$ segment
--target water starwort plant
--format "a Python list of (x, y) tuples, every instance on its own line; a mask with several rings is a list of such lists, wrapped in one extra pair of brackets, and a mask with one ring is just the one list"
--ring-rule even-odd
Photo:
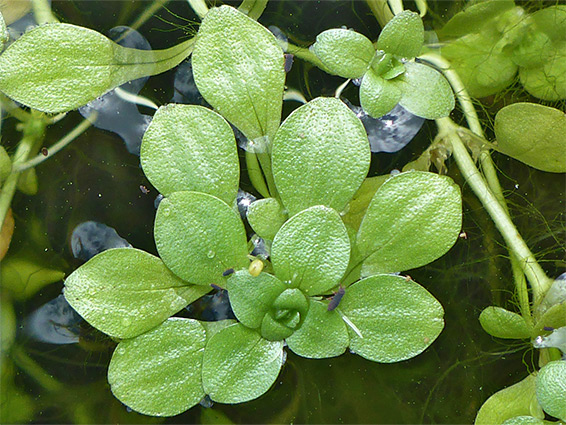
[[(450, 177), (429, 171), (433, 163), (441, 172), (450, 156), (496, 225), (508, 247), (519, 313), (496, 306), (486, 307), (478, 318), (484, 330), (496, 338), (527, 339), (540, 350), (539, 371), (490, 397), (477, 413), (476, 424), (546, 423), (544, 413), (565, 421), (566, 278), (548, 278), (513, 224), (489, 152), (493, 149), (542, 171), (566, 173), (566, 115), (552, 106), (521, 102), (501, 108), (494, 119), (495, 143), (487, 141), (470, 96), (492, 95), (508, 87), (517, 75), (526, 92), (551, 102), (565, 98), (563, 49), (566, 31), (566, 8), (553, 6), (530, 13), (512, 1), (477, 1), (450, 19), (438, 33), (441, 50), (426, 41), (422, 18), (395, 0), (387, 2), (367, 1), (383, 27), (375, 44), (363, 35), (345, 28), (324, 30), (309, 49), (288, 44), (285, 50), (331, 74), (347, 79), (334, 97), (314, 97), (281, 120), (286, 78), (284, 50), (273, 34), (257, 22), (266, 2), (243, 2), (239, 10), (228, 5), (209, 9), (202, 1), (189, 2), (202, 21), (195, 37), (163, 51), (126, 48), (93, 30), (58, 22), (47, 13), (45, 23), (27, 32), (0, 55), (0, 85), (3, 107), (23, 122), (24, 136), (12, 158), (0, 149), (0, 223), (4, 223), (15, 189), (42, 159), (30, 158), (38, 151), (45, 129), (59, 114), (76, 109), (127, 82), (171, 69), (190, 56), (195, 85), (212, 109), (197, 105), (169, 104), (158, 108), (144, 134), (139, 155), (144, 174), (162, 196), (153, 225), (157, 256), (135, 248), (109, 249), (95, 256), (65, 278), (64, 298), (89, 324), (117, 341), (107, 374), (113, 395), (134, 411), (153, 416), (174, 416), (205, 400), (230, 404), (254, 400), (267, 392), (278, 378), (288, 350), (304, 358), (319, 359), (339, 356), (348, 350), (372, 362), (391, 363), (413, 358), (428, 348), (444, 329), (444, 308), (426, 288), (400, 273), (427, 265), (447, 253), (462, 233), (462, 191)], [(438, 135), (427, 150), (398, 174), (368, 177), (371, 155), (367, 133), (358, 117), (338, 96), (351, 79), (360, 83), (359, 101), (366, 113), (377, 119), (399, 105), (416, 116), (437, 121)], [(206, 321), (182, 317), (177, 313), (210, 292), (227, 291), (235, 320)], [(241, 215), (236, 200), (242, 178), (249, 180), (260, 197)], [(460, 127), (447, 117), (455, 107), (455, 95), (469, 128)], [(61, 148), (91, 125), (87, 119), (56, 147)], [(245, 152), (239, 152), (234, 127), (245, 137)], [(262, 254), (253, 250), (258, 237), (269, 248)], [(426, 11), (426, 2), (419, 1), (419, 11)], [(29, 113), (13, 101), (31, 108)]]

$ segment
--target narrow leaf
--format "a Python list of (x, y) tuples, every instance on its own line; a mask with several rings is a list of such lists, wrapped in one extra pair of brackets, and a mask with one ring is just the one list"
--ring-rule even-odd
[(283, 350), (283, 341), (268, 341), (262, 338), (257, 332), (239, 324), (235, 324), (224, 329), (213, 336), (206, 345), (202, 372), (204, 389), (213, 401), (233, 404), (252, 400), (267, 392), (276, 379), (282, 366)]
[(375, 52), (372, 42), (365, 36), (354, 31), (345, 29), (331, 29), (323, 32), (318, 35), (315, 43), (311, 48), (316, 55), (331, 72), (342, 77), (352, 79), (361, 77), (367, 70)]
[(92, 326), (113, 337), (120, 338), (132, 338), (157, 326), (174, 314), (209, 291), (210, 288), (191, 285), (183, 281), (169, 271), (160, 259), (146, 252), (131, 248), (119, 248), (105, 251), (93, 258), (73, 272), (65, 281), (64, 295), (68, 303)]
[(155, 221), (155, 238), (157, 249), (164, 262), (176, 275), (189, 282), (201, 285), (217, 284), (222, 285), (226, 279), (222, 274), (229, 268), (239, 269), (248, 266), (246, 236), (244, 227), (238, 214), (220, 199), (200, 192), (175, 192), (170, 196), (163, 199), (159, 205)]
[(205, 99), (221, 114), (245, 134), (248, 139), (254, 140), (266, 135), (271, 141), (280, 123), (285, 76), (284, 65), (284, 55), (275, 37), (268, 30), (252, 19), (230, 6), (209, 9), (199, 29), (192, 58), (194, 78), (198, 88)]
[(396, 15), (391, 21), (389, 21), (380, 33), (376, 46), (377, 50), (382, 50), (387, 53), (406, 58), (414, 58), (419, 54), (424, 42), (424, 29), (422, 20), (417, 13), (406, 10)]
[(286, 222), (277, 234), (273, 242), (271, 254), (272, 262), (276, 276), (283, 281), (290, 282), (294, 287), (298, 287), (309, 295), (316, 295), (321, 294), (337, 285), (347, 269), (350, 255), (350, 243), (346, 229), (338, 214), (332, 209), (322, 206), (315, 206), (299, 213)]
[(239, 183), (239, 162), (234, 134), (230, 126), (221, 116), (206, 108), (200, 106), (172, 104), (159, 108), (144, 135), (141, 150), (141, 161), (144, 172), (153, 185), (165, 196), (177, 191), (187, 190), (207, 193), (217, 197), (230, 204), (235, 200)]
[(418, 284), (403, 277), (390, 275), (378, 275), (361, 280), (348, 288), (338, 308), (349, 322), (348, 331), (350, 335), (350, 347), (353, 352), (369, 360), (384, 363), (396, 362), (415, 357), (423, 351), (438, 337), (444, 326), (442, 306), (428, 291)]
[(283, 123), (277, 133), (273, 143), (272, 162), (274, 178), (283, 204), (292, 216), (298, 212), (315, 205), (324, 205), (342, 211), (361, 184), (368, 172), (371, 154), (366, 132), (361, 122), (351, 110), (340, 100), (333, 98), (317, 98), (295, 110)]
[(137, 337), (120, 342), (113, 353), (108, 372), (108, 380), (114, 395), (124, 404), (137, 412), (154, 416), (173, 416), (183, 412), (198, 404), (205, 394), (202, 385), (201, 372), (205, 339), (205, 330), (196, 319), (172, 318), (153, 330)]
[(34, 109), (49, 113), (67, 112), (84, 105), (123, 83), (139, 78), (164, 72), (176, 66), (191, 53), (193, 40), (188, 40), (169, 49), (148, 51), (122, 47), (96, 31), (87, 28), (66, 24), (56, 23), (39, 26), (27, 32), (0, 55), (0, 90), (13, 99)]

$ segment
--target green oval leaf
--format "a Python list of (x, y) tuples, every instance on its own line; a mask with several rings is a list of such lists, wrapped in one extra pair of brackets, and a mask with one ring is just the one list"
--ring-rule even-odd
[(522, 67), (518, 70), (521, 83), (528, 92), (537, 98), (550, 101), (556, 101), (566, 99), (566, 42), (553, 43), (554, 48), (548, 53), (544, 63), (540, 67), (526, 68)]
[(531, 338), (532, 332), (527, 325), (524, 319), (518, 314), (496, 306), (491, 306), (484, 309), (481, 313), (479, 319), (482, 328), (489, 334), (498, 338), (521, 339)]
[(12, 256), (2, 260), (0, 271), (0, 280), (2, 288), (8, 290), (13, 299), (20, 300), (24, 300), (29, 298), (35, 294), (42, 288), (52, 283), (57, 282), (63, 279), (65, 275), (63, 271), (49, 268), (41, 262), (27, 255)]
[(223, 201), (213, 196), (198, 192), (175, 192), (170, 196), (163, 199), (159, 205), (155, 221), (155, 238), (157, 249), (164, 262), (176, 275), (189, 282), (201, 285), (215, 284), (220, 285), (227, 279), (222, 274), (229, 268), (240, 269), (248, 266), (246, 236), (244, 227), (238, 214)]
[(108, 371), (108, 380), (114, 395), (123, 403), (135, 411), (151, 416), (173, 416), (183, 412), (197, 404), (205, 395), (202, 385), (201, 372), (205, 342), (205, 330), (196, 319), (172, 318), (153, 330), (137, 337), (120, 342), (113, 354)]
[(221, 199), (230, 205), (235, 199), (239, 183), (239, 163), (235, 138), (231, 127), (221, 116), (206, 108), (200, 106), (171, 104), (159, 108), (144, 135), (141, 147), (141, 162), (144, 172), (153, 185), (165, 196), (177, 191), (185, 190), (208, 193)]
[(349, 336), (344, 322), (336, 310), (328, 311), (327, 304), (311, 299), (309, 301), (309, 309), (305, 319), (301, 327), (285, 340), (291, 350), (302, 357), (319, 359), (324, 358), (336, 357), (344, 353), (350, 342)]
[(298, 212), (315, 205), (325, 205), (341, 212), (362, 183), (368, 172), (371, 155), (366, 132), (361, 122), (351, 110), (340, 100), (333, 98), (317, 98), (293, 111), (280, 127), (273, 142), (272, 165), (275, 182), (283, 204), (292, 216)]
[(205, 99), (220, 113), (238, 128), (251, 140), (267, 135), (271, 141), (280, 123), (285, 76), (284, 67), (284, 55), (275, 37), (265, 28), (244, 14), (229, 6), (222, 6), (208, 11), (199, 29), (196, 39), (192, 61), (195, 83)]
[(539, 372), (536, 379), (536, 395), (538, 400), (544, 411), (550, 415), (562, 420), (566, 420), (566, 362), (562, 360), (547, 363)]
[(551, 424), (554, 422), (549, 422), (530, 416), (517, 416), (515, 417), (507, 420), (502, 423), (502, 425), (540, 425)]
[(517, 416), (528, 415), (538, 417), (544, 417), (542, 410), (537, 402), (535, 392), (535, 384), (536, 380), (534, 375), (530, 375), (521, 381), (511, 386), (497, 392), (487, 399), (478, 412), (474, 424), (477, 425), (498, 425), (509, 419), (513, 418)]
[(378, 275), (361, 280), (348, 288), (338, 308), (347, 321), (350, 338), (350, 349), (357, 354), (369, 360), (384, 363), (397, 362), (414, 357), (421, 353), (438, 337), (444, 326), (444, 312), (442, 306), (428, 291), (418, 284), (403, 277), (390, 275)]
[(420, 52), (424, 42), (424, 29), (422, 20), (417, 13), (405, 10), (397, 15), (387, 23), (381, 32), (377, 41), (376, 48), (390, 54), (405, 58), (415, 58)]
[(440, 37), (461, 36), (478, 31), (493, 19), (505, 12), (515, 7), (514, 0), (488, 0), (470, 4), (462, 11), (453, 16), (439, 32)]
[(210, 288), (191, 285), (172, 274), (160, 259), (146, 252), (131, 248), (119, 248), (105, 251), (97, 255), (73, 272), (65, 281), (64, 295), (69, 304), (92, 326), (113, 337), (120, 338), (132, 338), (155, 327), (186, 306), (208, 292)]
[(271, 257), (276, 276), (283, 281), (290, 282), (294, 287), (298, 287), (309, 295), (318, 295), (337, 285), (347, 269), (350, 255), (350, 243), (346, 229), (338, 214), (332, 209), (322, 206), (314, 206), (296, 215), (284, 224), (275, 237), (271, 252)]
[(462, 210), (460, 189), (450, 178), (431, 173), (414, 171), (399, 174), (389, 179), (377, 190), (358, 231), (357, 245), (364, 260), (362, 274), (367, 275), (378, 273), (403, 271), (422, 266), (431, 262), (445, 254), (456, 242), (461, 228)]
[(0, 91), (15, 100), (34, 109), (50, 113), (66, 112), (84, 105), (123, 83), (145, 76), (158, 74), (174, 67), (184, 60), (191, 52), (193, 43), (192, 39), (168, 49), (147, 51), (122, 47), (96, 31), (82, 27), (67, 24), (55, 23), (38, 26), (27, 32), (0, 55)]
[(266, 198), (252, 202), (249, 206), (247, 212), (247, 218), (250, 225), (257, 234), (264, 239), (273, 240), (277, 232), (287, 219), (287, 215), (279, 202), (274, 198)]
[(269, 310), (275, 299), (286, 289), (286, 285), (277, 278), (267, 273), (262, 273), (256, 277), (252, 276), (246, 269), (235, 273), (228, 279), (227, 286), (231, 307), (238, 320), (247, 327), (256, 328), (260, 327), (264, 316)]
[(455, 101), (453, 93), (449, 83), (441, 73), (430, 67), (419, 63), (409, 62), (405, 64), (406, 71), (399, 79), (403, 82), (400, 86), (402, 93), (399, 103), (408, 111), (415, 115), (428, 119), (436, 119), (448, 116), (455, 106)]
[(374, 118), (378, 118), (390, 112), (400, 101), (402, 93), (398, 80), (387, 80), (376, 74), (374, 70), (370, 69), (364, 76), (360, 88), (360, 102), (363, 110)]
[(213, 401), (232, 404), (252, 400), (267, 392), (276, 379), (282, 366), (283, 350), (283, 341), (268, 341), (262, 338), (257, 332), (239, 324), (235, 324), (224, 329), (213, 336), (208, 342), (205, 349), (202, 373), (204, 389)]
[(495, 148), (499, 151), (533, 167), (547, 172), (566, 172), (566, 129), (566, 114), (558, 109), (531, 103), (515, 103), (503, 108), (497, 113), (494, 126), (497, 142)]
[(365, 36), (352, 30), (342, 29), (330, 29), (321, 33), (316, 37), (316, 41), (311, 47), (312, 50), (328, 70), (335, 74), (345, 78), (355, 79), (361, 77), (367, 70), (375, 52), (372, 42)]

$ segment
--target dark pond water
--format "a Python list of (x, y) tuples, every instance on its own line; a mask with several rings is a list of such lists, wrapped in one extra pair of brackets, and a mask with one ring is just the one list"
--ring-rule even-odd
[[(106, 380), (106, 371), (115, 343), (79, 320), (72, 312), (54, 303), (46, 314), (64, 318), (64, 324), (41, 328), (38, 332), (56, 336), (46, 343), (29, 331), (32, 312), (61, 295), (62, 282), (52, 283), (25, 300), (11, 299), (18, 325), (15, 345), (4, 367), (14, 372), (14, 385), (25, 400), (10, 408), (22, 410), (22, 421), (36, 423), (316, 423), (471, 423), (484, 400), (496, 391), (525, 377), (535, 362), (528, 344), (495, 340), (483, 332), (477, 319), (481, 310), (489, 304), (512, 306), (512, 276), (501, 237), (452, 164), (447, 172), (463, 187), (465, 204), (464, 227), (467, 237), (459, 240), (449, 254), (426, 267), (408, 272), (444, 305), (446, 327), (436, 342), (423, 355), (398, 364), (377, 364), (350, 354), (327, 360), (306, 360), (289, 352), (285, 366), (272, 389), (257, 400), (239, 405), (198, 406), (183, 414), (169, 419), (149, 418), (131, 412), (113, 397)], [(119, 135), (93, 127), (63, 151), (37, 167), (39, 191), (36, 197), (17, 194), (12, 204), (17, 226), (9, 255), (33, 259), (45, 267), (71, 272), (83, 262), (74, 258), (71, 237), (74, 228), (81, 222), (95, 221), (111, 227), (132, 246), (156, 253), (152, 232), (156, 191), (142, 174), (138, 157), (129, 152)], [(564, 176), (540, 172), (501, 155), (493, 155), (517, 225), (549, 275), (558, 276), (565, 267), (564, 244), (566, 233)], [(375, 39), (380, 30), (364, 1), (271, 1), (260, 21), (266, 26), (275, 25), (295, 43), (310, 44), (321, 30), (344, 25)], [(105, 33), (117, 25), (129, 25), (153, 3), (144, 1), (102, 2), (53, 2), (53, 8), (60, 20), (90, 27)], [(188, 36), (194, 16), (185, 2), (173, 1), (138, 29), (154, 48), (165, 48)], [(331, 94), (342, 81), (295, 60), (286, 85), (304, 93), (307, 98)], [(398, 153), (375, 153), (372, 159), (372, 175), (385, 174), (415, 158), (426, 148), (436, 129), (427, 122), (412, 142)], [(175, 69), (162, 75), (150, 78), (140, 93), (159, 105), (169, 102), (174, 95)], [(54, 143), (82, 119), (77, 111), (47, 131), (45, 146)], [(434, 3), (427, 24), (433, 28), (450, 9), (459, 7), (457, 2)], [(3, 122), (3, 143), (13, 150), (18, 137), (12, 118)], [(513, 90), (496, 104), (490, 98), (485, 106), (488, 114), (514, 99), (517, 93)], [(348, 87), (343, 96), (357, 102), (356, 87)], [(285, 115), (299, 104), (288, 102), (285, 107)], [(252, 191), (248, 182), (242, 182), (242, 189)], [(151, 109), (141, 107), (143, 114), (152, 114)]]

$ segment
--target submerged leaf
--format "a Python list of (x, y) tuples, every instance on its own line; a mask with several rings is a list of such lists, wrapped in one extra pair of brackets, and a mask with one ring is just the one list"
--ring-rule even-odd
[(499, 151), (533, 167), (548, 172), (566, 172), (566, 114), (558, 109), (531, 103), (515, 103), (503, 108), (497, 113), (494, 126), (497, 143), (495, 148)]
[(137, 337), (120, 342), (114, 352), (108, 370), (108, 380), (114, 395), (124, 404), (137, 412), (154, 416), (173, 416), (183, 412), (198, 404), (205, 394), (202, 385), (201, 373), (205, 343), (205, 330), (198, 321), (184, 318), (171, 318), (155, 329)]
[(50, 113), (66, 112), (84, 105), (123, 83), (145, 76), (158, 74), (176, 66), (191, 53), (193, 41), (192, 39), (166, 50), (146, 51), (122, 47), (101, 34), (90, 29), (68, 24), (55, 23), (38, 26), (27, 32), (0, 55), (0, 91), (15, 100), (34, 109)]
[(132, 338), (155, 327), (186, 306), (208, 292), (211, 288), (191, 285), (172, 274), (160, 259), (146, 252), (132, 248), (119, 248), (102, 252), (74, 271), (65, 281), (64, 295), (69, 304), (92, 326), (113, 337), (122, 338)]
[(203, 192), (217, 197), (230, 205), (236, 197), (239, 183), (239, 164), (234, 134), (230, 126), (221, 116), (202, 106), (169, 104), (160, 108), (154, 116), (152, 121), (144, 135), (141, 150), (141, 163), (145, 174), (162, 195), (167, 196), (176, 191), (190, 191)]
[(240, 269), (249, 266), (246, 236), (244, 227), (238, 214), (223, 201), (213, 196), (198, 192), (174, 192), (171, 196), (164, 198), (159, 205), (155, 221), (155, 238), (157, 249), (164, 262), (176, 275), (189, 282), (201, 285), (222, 284), (226, 279), (222, 274), (229, 268)]
[(359, 119), (343, 102), (334, 98), (317, 98), (293, 111), (280, 127), (273, 142), (272, 165), (275, 182), (283, 203), (291, 216), (314, 205), (325, 205), (338, 211), (342, 211), (361, 184), (368, 171), (371, 156), (366, 132)]
[(490, 306), (483, 310), (479, 318), (482, 328), (490, 335), (500, 338), (521, 339), (530, 338), (532, 333), (525, 321), (520, 315), (496, 306)]
[(240, 324), (235, 324), (224, 329), (216, 334), (208, 341), (205, 350), (202, 372), (204, 390), (213, 401), (232, 404), (253, 400), (266, 392), (276, 380), (282, 365), (283, 355), (283, 341), (268, 341), (262, 338), (259, 333)]
[(530, 68), (520, 68), (519, 73), (520, 80), (525, 89), (531, 94), (536, 97), (544, 100), (555, 101), (566, 99), (566, 42), (555, 43), (555, 47), (548, 52), (544, 62), (541, 66)]
[(369, 360), (384, 363), (396, 362), (415, 357), (423, 351), (438, 337), (444, 326), (444, 312), (442, 306), (428, 291), (418, 284), (403, 277), (390, 275), (377, 275), (361, 280), (348, 288), (338, 308), (347, 321), (350, 338), (350, 347), (353, 352)]
[(222, 6), (208, 11), (199, 29), (192, 58), (193, 72), (196, 85), (207, 102), (240, 130), (252, 141), (266, 135), (271, 141), (280, 123), (285, 76), (284, 65), (284, 55), (275, 37), (268, 30), (252, 19), (230, 6)]

